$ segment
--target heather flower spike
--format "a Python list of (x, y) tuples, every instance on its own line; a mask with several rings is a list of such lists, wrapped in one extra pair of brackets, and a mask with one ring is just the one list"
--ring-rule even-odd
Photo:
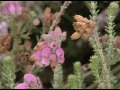
[[(62, 32), (61, 28), (57, 26), (54, 30), (55, 31), (52, 31), (47, 34), (43, 34), (42, 37), (43, 41), (38, 44), (37, 45), (35, 48), (35, 52), (33, 53), (32, 58), (36, 61), (39, 66), (41, 66), (45, 67), (50, 65), (51, 67), (55, 67), (56, 65), (56, 64), (60, 63), (60, 64), (64, 63), (64, 52), (62, 48), (61, 47), (62, 40), (63, 42), (66, 38), (66, 32)], [(40, 48), (42, 49), (39, 49)]]

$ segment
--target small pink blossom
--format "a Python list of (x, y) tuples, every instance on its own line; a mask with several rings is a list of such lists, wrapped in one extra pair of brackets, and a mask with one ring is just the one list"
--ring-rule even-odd
[(57, 48), (56, 50), (56, 54), (59, 58), (60, 57), (64, 55), (64, 52), (62, 48)]
[(57, 57), (56, 54), (50, 54), (50, 60), (56, 61)]
[(49, 57), (49, 56), (51, 52), (51, 48), (47, 47), (45, 47), (42, 51), (42, 57)]
[(56, 51), (57, 59), (58, 63), (63, 63), (64, 61), (64, 52), (62, 48), (58, 48)]
[(60, 64), (63, 64), (65, 59), (64, 56), (59, 57), (57, 58), (57, 62)]
[(42, 52), (40, 51), (36, 51), (33, 55), (35, 59), (36, 60), (40, 60), (42, 57)]
[(17, 89), (29, 89), (29, 87), (27, 83), (20, 83), (14, 88)]
[[(66, 32), (63, 32), (62, 34), (62, 29), (61, 31), (60, 27), (56, 27), (54, 31), (52, 31), (47, 34), (43, 35), (43, 40), (45, 40), (45, 42), (49, 45), (47, 46), (52, 47), (55, 48), (53, 47), (57, 48), (55, 47), (60, 47), (63, 40), (64, 41), (66, 37)], [(55, 45), (56, 46), (54, 46), (54, 45)]]
[(16, 10), (15, 4), (14, 1), (9, 1), (8, 4), (8, 9), (11, 14), (15, 14)]
[(36, 81), (36, 77), (32, 74), (25, 74), (24, 77), (24, 82), (28, 83), (35, 82)]
[(50, 62), (49, 58), (45, 57), (44, 56), (41, 60), (41, 64), (46, 67), (47, 66), (49, 66)]
[(55, 49), (61, 45), (57, 42), (56, 41), (52, 41), (52, 42), (48, 44), (51, 48)]
[(28, 85), (30, 90), (31, 89), (42, 89), (42, 83), (38, 77), (30, 73), (29, 74), (25, 74), (24, 77), (24, 83), (25, 81)]
[(41, 80), (40, 81), (39, 77), (36, 76), (31, 73), (27, 73), (29, 74), (25, 74), (24, 77), (24, 82), (23, 83), (19, 83), (15, 88), (16, 89), (42, 89), (43, 88)]

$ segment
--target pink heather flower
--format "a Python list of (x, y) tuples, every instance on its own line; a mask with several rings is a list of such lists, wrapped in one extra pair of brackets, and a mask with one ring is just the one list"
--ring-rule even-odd
[(66, 38), (66, 32), (62, 32), (60, 28), (61, 27), (56, 27), (54, 31), (49, 32), (48, 34), (44, 34), (42, 37), (42, 39), (45, 41), (43, 41), (45, 45), (44, 45), (45, 47), (41, 49), (35, 50), (38, 51), (34, 53), (34, 57), (35, 55), (34, 59), (35, 57), (38, 64), (39, 62), (40, 67), (41, 65), (45, 67), (51, 65), (51, 61), (55, 61), (57, 63), (61, 63), (61, 64), (63, 63), (65, 59), (64, 56), (64, 52), (62, 48), (61, 47), (62, 40), (63, 42)]
[(33, 75), (34, 74), (28, 73), (30, 74), (25, 74), (24, 77), (24, 82), (23, 83), (19, 83), (15, 88), (16, 89), (42, 89), (43, 85), (42, 87), (42, 83), (38, 77)]
[(36, 60), (40, 60), (42, 57), (42, 52), (40, 51), (38, 51), (34, 53), (34, 56)]
[(64, 52), (62, 48), (57, 48), (56, 51), (57, 59), (58, 63), (63, 63), (64, 61)]
[[(43, 39), (44, 39), (46, 43), (50, 45), (51, 41), (53, 44), (53, 42), (57, 44), (59, 44), (63, 41), (64, 41), (66, 37), (66, 33), (64, 31), (63, 34), (60, 28), (61, 27), (56, 27), (54, 31), (50, 31), (52, 32), (48, 33), (48, 35), (44, 34), (46, 35), (43, 35)], [(58, 45), (59, 48), (61, 45)]]
[(56, 54), (50, 54), (50, 60), (56, 61), (57, 57)]
[(4, 35), (8, 34), (8, 27), (6, 22), (5, 21), (1, 21), (3, 22), (0, 22), (0, 36), (4, 36)]
[(8, 9), (11, 14), (15, 14), (16, 10), (16, 9), (14, 1), (8, 1)]
[(65, 58), (63, 57), (65, 56), (60, 56), (62, 57), (57, 57), (57, 62), (61, 64), (64, 63)]
[(57, 48), (56, 51), (56, 55), (59, 57), (64, 56), (64, 52), (62, 48)]
[(60, 47), (60, 44), (56, 41), (51, 41), (53, 42), (49, 43), (49, 46), (54, 49), (57, 49), (55, 48)]
[(35, 82), (36, 82), (36, 77), (32, 74), (25, 74), (24, 77), (24, 82), (28, 83)]
[(24, 82), (25, 83), (20, 83), (14, 88), (17, 89), (29, 89), (29, 88), (28, 84)]
[(40, 66), (48, 66), (50, 63), (49, 57), (51, 52), (51, 48), (47, 47), (43, 48), (42, 50), (38, 51), (33, 54), (36, 61)]
[(46, 67), (47, 66), (49, 66), (50, 62), (49, 58), (45, 57), (44, 56), (41, 60), (41, 64)]
[(51, 48), (47, 47), (45, 47), (42, 51), (42, 57), (49, 57), (51, 50)]
[(15, 14), (20, 15), (22, 12), (22, 6), (20, 1), (7, 1), (2, 3), (2, 8), (1, 6), (2, 10), (2, 14), (5, 16), (9, 15), (10, 14)]
[(25, 81), (28, 85), (30, 90), (31, 89), (41, 89), (42, 87), (42, 83), (39, 78), (30, 73), (29, 74), (25, 74), (24, 77), (24, 83)]

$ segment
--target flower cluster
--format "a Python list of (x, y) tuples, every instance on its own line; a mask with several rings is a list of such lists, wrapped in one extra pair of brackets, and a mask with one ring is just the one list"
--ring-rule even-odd
[(89, 19), (83, 17), (79, 15), (75, 15), (74, 18), (77, 22), (74, 22), (73, 24), (74, 28), (76, 31), (72, 34), (71, 39), (74, 40), (75, 40), (81, 37), (83, 39), (87, 39), (91, 36), (93, 28), (94, 28), (95, 24), (95, 22), (91, 20), (87, 20)]
[(49, 65), (53, 68), (55, 68), (58, 63), (62, 64), (64, 61), (64, 52), (62, 48), (61, 47), (62, 40), (63, 42), (66, 38), (66, 32), (63, 32), (63, 34), (60, 28), (61, 27), (56, 27), (54, 31), (52, 31), (48, 34), (46, 34), (42, 35), (42, 37), (43, 41), (38, 43), (36, 47), (35, 46), (35, 51), (33, 55), (32, 54), (32, 58), (36, 60), (38, 64), (38, 65), (43, 66), (49, 66)]
[(23, 83), (19, 83), (15, 88), (16, 89), (42, 89), (43, 88), (42, 83), (39, 78), (30, 73), (29, 74), (25, 74), (24, 77), (24, 82)]
[(1, 10), (3, 15), (6, 16), (10, 14), (15, 14), (20, 15), (21, 13), (22, 8), (21, 3), (20, 1), (5, 1), (7, 2), (2, 2), (2, 5)]

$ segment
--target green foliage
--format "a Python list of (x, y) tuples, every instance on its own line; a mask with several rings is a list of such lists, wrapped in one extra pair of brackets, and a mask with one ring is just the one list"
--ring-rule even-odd
[(58, 64), (54, 70), (53, 82), (52, 85), (54, 89), (62, 89), (63, 87), (63, 74), (62, 65), (60, 64)]
[(89, 17), (93, 20), (96, 21), (97, 15), (97, 13), (100, 11), (95, 9), (97, 9), (97, 2), (91, 1), (90, 2), (90, 11), (92, 15)]
[[(116, 81), (115, 77), (112, 74), (110, 69), (110, 65), (115, 62), (119, 60), (114, 61), (116, 60), (114, 59), (117, 59), (116, 53), (116, 49), (114, 47), (114, 36), (115, 34), (113, 28), (114, 28), (114, 24), (113, 22), (115, 17), (115, 13), (116, 13), (118, 9), (118, 5), (117, 2), (112, 2), (108, 8), (108, 17), (107, 22), (108, 26), (106, 28), (107, 34), (108, 32), (108, 37), (107, 41), (108, 41), (106, 46), (104, 50), (103, 47), (101, 43), (100, 42), (99, 34), (97, 30), (99, 25), (97, 24), (93, 32), (94, 36), (90, 41), (92, 45), (95, 50), (93, 51), (95, 51), (95, 55), (91, 58), (91, 64), (89, 66), (91, 69), (92, 74), (96, 77), (96, 81), (98, 84), (98, 88), (105, 89), (109, 89), (113, 88), (113, 83), (117, 82)], [(96, 10), (97, 8), (97, 3), (95, 2), (91, 2), (91, 15), (92, 13), (91, 19), (96, 20), (98, 11)]]
[(111, 5), (108, 7), (107, 13), (108, 15), (107, 22), (108, 26), (107, 24), (106, 28), (108, 40), (107, 38), (107, 44), (105, 49), (106, 59), (108, 60), (106, 60), (109, 65), (112, 65), (112, 63), (116, 62), (115, 58), (114, 58), (118, 53), (117, 54), (116, 50), (114, 46), (115, 38), (115, 33), (114, 28), (115, 26), (114, 21), (116, 12), (117, 13), (119, 6), (117, 2), (113, 2), (109, 4)]
[(101, 71), (101, 67), (99, 59), (97, 55), (95, 55), (91, 57), (90, 62), (92, 63), (89, 64), (89, 68), (90, 68), (92, 73), (96, 78), (96, 82), (99, 83), (100, 81), (101, 76), (100, 78)]
[(7, 56), (7, 58), (6, 56), (2, 62), (2, 88), (7, 89), (13, 89), (15, 84), (14, 85), (15, 75), (15, 68), (13, 64), (12, 59), (11, 57)]
[(84, 83), (83, 85), (84, 78), (81, 71), (81, 63), (79, 62), (75, 62), (74, 65), (74, 74), (73, 75), (69, 75), (68, 77), (68, 81), (66, 87), (66, 88), (71, 89), (80, 89), (84, 88)]

